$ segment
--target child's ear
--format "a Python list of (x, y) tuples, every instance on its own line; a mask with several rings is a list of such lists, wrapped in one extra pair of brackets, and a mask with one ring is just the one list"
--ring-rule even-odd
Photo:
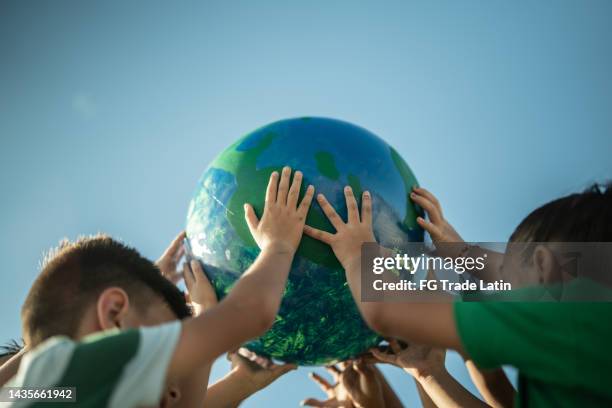
[(560, 272), (553, 252), (547, 247), (543, 245), (537, 245), (533, 254), (533, 263), (539, 278), (539, 283), (550, 283), (560, 281), (559, 271)]
[(123, 289), (116, 287), (111, 287), (103, 291), (98, 298), (97, 307), (97, 316), (99, 325), (102, 330), (106, 330), (114, 328), (122, 328), (124, 325), (124, 321), (128, 313), (130, 304), (128, 295)]

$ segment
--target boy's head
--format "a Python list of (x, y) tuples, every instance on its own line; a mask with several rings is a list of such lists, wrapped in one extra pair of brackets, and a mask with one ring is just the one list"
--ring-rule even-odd
[(91, 333), (116, 327), (125, 328), (158, 324), (171, 320), (188, 316), (190, 312), (183, 295), (172, 283), (162, 276), (155, 264), (143, 257), (135, 250), (107, 236), (99, 235), (91, 237), (80, 238), (73, 242), (64, 241), (44, 258), (41, 272), (30, 289), (21, 311), (24, 340), (30, 347), (34, 347), (48, 338), (57, 335), (64, 335), (76, 339)]
[[(530, 284), (556, 281), (565, 279), (561, 273), (563, 263), (572, 259), (562, 259), (564, 255), (556, 253), (554, 243), (583, 242), (612, 242), (612, 184), (603, 185), (594, 185), (581, 193), (575, 193), (552, 201), (538, 208), (529, 214), (518, 226), (510, 237), (510, 248), (504, 260), (504, 268), (511, 270), (513, 274), (522, 271), (521, 277), (513, 276), (526, 284)], [(537, 276), (539, 282), (534, 281)]]
[(538, 208), (529, 214), (518, 226), (510, 237), (510, 242), (612, 242), (612, 183), (605, 185), (594, 185), (581, 193), (575, 193), (552, 201)]

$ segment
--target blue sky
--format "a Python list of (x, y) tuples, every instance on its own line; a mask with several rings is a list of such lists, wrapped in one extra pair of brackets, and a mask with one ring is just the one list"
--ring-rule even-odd
[[(506, 2), (498, 1), (456, 2), (335, 2), (218, 1), (169, 3), (153, 2), (5, 1), (0, 4), (0, 256), (4, 263), (0, 293), (0, 340), (19, 336), (19, 309), (44, 250), (63, 238), (103, 231), (125, 240), (154, 259), (184, 224), (189, 198), (203, 169), (219, 151), (246, 132), (277, 119), (305, 115), (336, 117), (359, 124), (382, 136), (404, 156), (421, 183), (439, 196), (447, 216), (467, 240), (505, 240), (526, 213), (551, 199), (612, 177), (612, 24), (612, 3), (607, 1)], [(246, 402), (245, 407), (294, 406), (305, 396), (323, 396), (301, 368)], [(385, 371), (406, 402), (417, 404), (412, 380), (394, 368)], [(454, 354), (446, 364), (464, 382), (467, 374)], [(223, 360), (212, 373), (218, 378), (227, 368)]]

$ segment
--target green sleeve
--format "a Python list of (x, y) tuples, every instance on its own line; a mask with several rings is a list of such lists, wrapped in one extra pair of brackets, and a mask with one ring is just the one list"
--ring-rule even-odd
[(569, 380), (575, 377), (575, 365), (571, 363), (577, 356), (577, 341), (574, 335), (575, 331), (571, 312), (565, 305), (550, 303), (507, 302), (456, 302), (454, 306), (455, 319), (461, 342), (469, 357), (481, 368), (491, 368), (507, 365), (515, 366), (524, 374), (544, 380), (554, 379), (558, 381), (564, 378)]
[(138, 330), (133, 329), (110, 335), (106, 334), (95, 335), (76, 345), (71, 359), (58, 386), (76, 387), (77, 399), (82, 407), (108, 406), (114, 390), (118, 384), (126, 365), (133, 359), (137, 352), (140, 340), (140, 334)]

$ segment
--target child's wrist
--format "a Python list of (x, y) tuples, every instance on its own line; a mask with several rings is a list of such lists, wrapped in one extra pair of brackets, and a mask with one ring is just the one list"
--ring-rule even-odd
[(253, 379), (242, 370), (238, 367), (234, 367), (230, 372), (230, 378), (238, 384), (238, 388), (236, 391), (236, 395), (241, 401), (253, 394), (261, 389), (253, 380)]
[(225, 401), (227, 402), (231, 402), (237, 405), (250, 396), (254, 391), (252, 391), (248, 381), (245, 381), (244, 377), (237, 368), (233, 368), (221, 379), (226, 383), (227, 389), (224, 394), (231, 396), (231, 401)]
[(341, 264), (347, 274), (350, 273), (356, 273), (360, 271), (361, 267), (361, 254), (357, 255), (355, 255), (349, 258), (341, 260)]
[(407, 371), (421, 384), (425, 384), (429, 382), (434, 381), (447, 373), (446, 368), (444, 367), (424, 367), (417, 369), (413, 368)]
[(286, 242), (280, 241), (275, 241), (269, 243), (262, 248), (262, 253), (273, 255), (286, 255), (291, 257), (295, 254), (296, 248)]

